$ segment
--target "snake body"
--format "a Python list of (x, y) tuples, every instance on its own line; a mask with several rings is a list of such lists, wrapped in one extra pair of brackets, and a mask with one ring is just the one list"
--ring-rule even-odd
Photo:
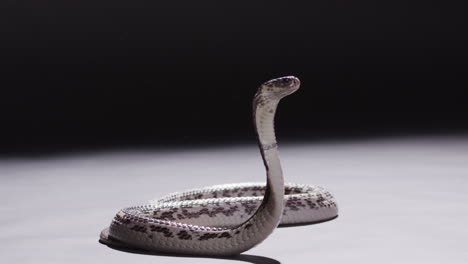
[(260, 151), (266, 171), (267, 177), (266, 183), (251, 183), (220, 185), (171, 194), (145, 205), (124, 208), (117, 213), (111, 222), (110, 226), (101, 232), (100, 239), (103, 243), (166, 253), (222, 256), (235, 255), (254, 247), (268, 237), (278, 225), (314, 223), (331, 219), (337, 216), (338, 210), (334, 197), (326, 190), (320, 187), (308, 185), (288, 184), (284, 183), (274, 128), (274, 118), (278, 103), (284, 97), (296, 91), (300, 85), (299, 78), (288, 76), (267, 81), (260, 86), (253, 100), (253, 118)]

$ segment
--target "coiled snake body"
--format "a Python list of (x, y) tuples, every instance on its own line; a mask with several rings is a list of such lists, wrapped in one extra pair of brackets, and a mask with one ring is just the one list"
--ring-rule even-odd
[(299, 79), (292, 76), (288, 76), (271, 80), (262, 84), (259, 88), (253, 100), (253, 119), (262, 158), (266, 169), (267, 179), (266, 184), (256, 183), (233, 184), (213, 186), (169, 195), (145, 205), (130, 207), (120, 210), (113, 219), (109, 227), (101, 232), (100, 239), (103, 243), (160, 252), (197, 255), (215, 255), (222, 256), (238, 254), (251, 248), (263, 241), (279, 225), (315, 223), (335, 218), (339, 213), (333, 196), (323, 188), (309, 185), (284, 184), (283, 177), (274, 130), (274, 117), (278, 103), (284, 97), (296, 91), (300, 85)]

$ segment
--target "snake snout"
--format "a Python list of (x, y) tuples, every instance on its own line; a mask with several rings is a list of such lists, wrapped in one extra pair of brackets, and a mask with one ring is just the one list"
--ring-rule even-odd
[(301, 83), (300, 84), (300, 80), (296, 77), (292, 76), (288, 77), (290, 78), (290, 82), (289, 86), (294, 89), (294, 91), (298, 89), (299, 88)]

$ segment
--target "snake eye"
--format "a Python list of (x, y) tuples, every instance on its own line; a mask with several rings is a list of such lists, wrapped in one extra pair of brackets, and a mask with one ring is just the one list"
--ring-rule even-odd
[(291, 79), (287, 78), (283, 79), (282, 80), (283, 84), (288, 85), (291, 83)]

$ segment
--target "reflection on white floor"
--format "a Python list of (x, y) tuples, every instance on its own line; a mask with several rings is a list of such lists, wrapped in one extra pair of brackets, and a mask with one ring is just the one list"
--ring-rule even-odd
[[(338, 142), (279, 144), (286, 182), (309, 183), (325, 186), (334, 193), (340, 205), (340, 217), (333, 221), (317, 225), (278, 229), (263, 244), (245, 253), (253, 255), (263, 256), (286, 263), (465, 263), (468, 259), (468, 227), (468, 137), (425, 137), (416, 138)], [(126, 151), (91, 153), (75, 155), (0, 160), (0, 258), (2, 263), (230, 263), (234, 260), (195, 258), (184, 258), (131, 254), (111, 249), (97, 242), (99, 233), (110, 221), (116, 211), (125, 206), (140, 204), (169, 192), (215, 184), (264, 180), (265, 174), (256, 146), (224, 147), (170, 151)]]

